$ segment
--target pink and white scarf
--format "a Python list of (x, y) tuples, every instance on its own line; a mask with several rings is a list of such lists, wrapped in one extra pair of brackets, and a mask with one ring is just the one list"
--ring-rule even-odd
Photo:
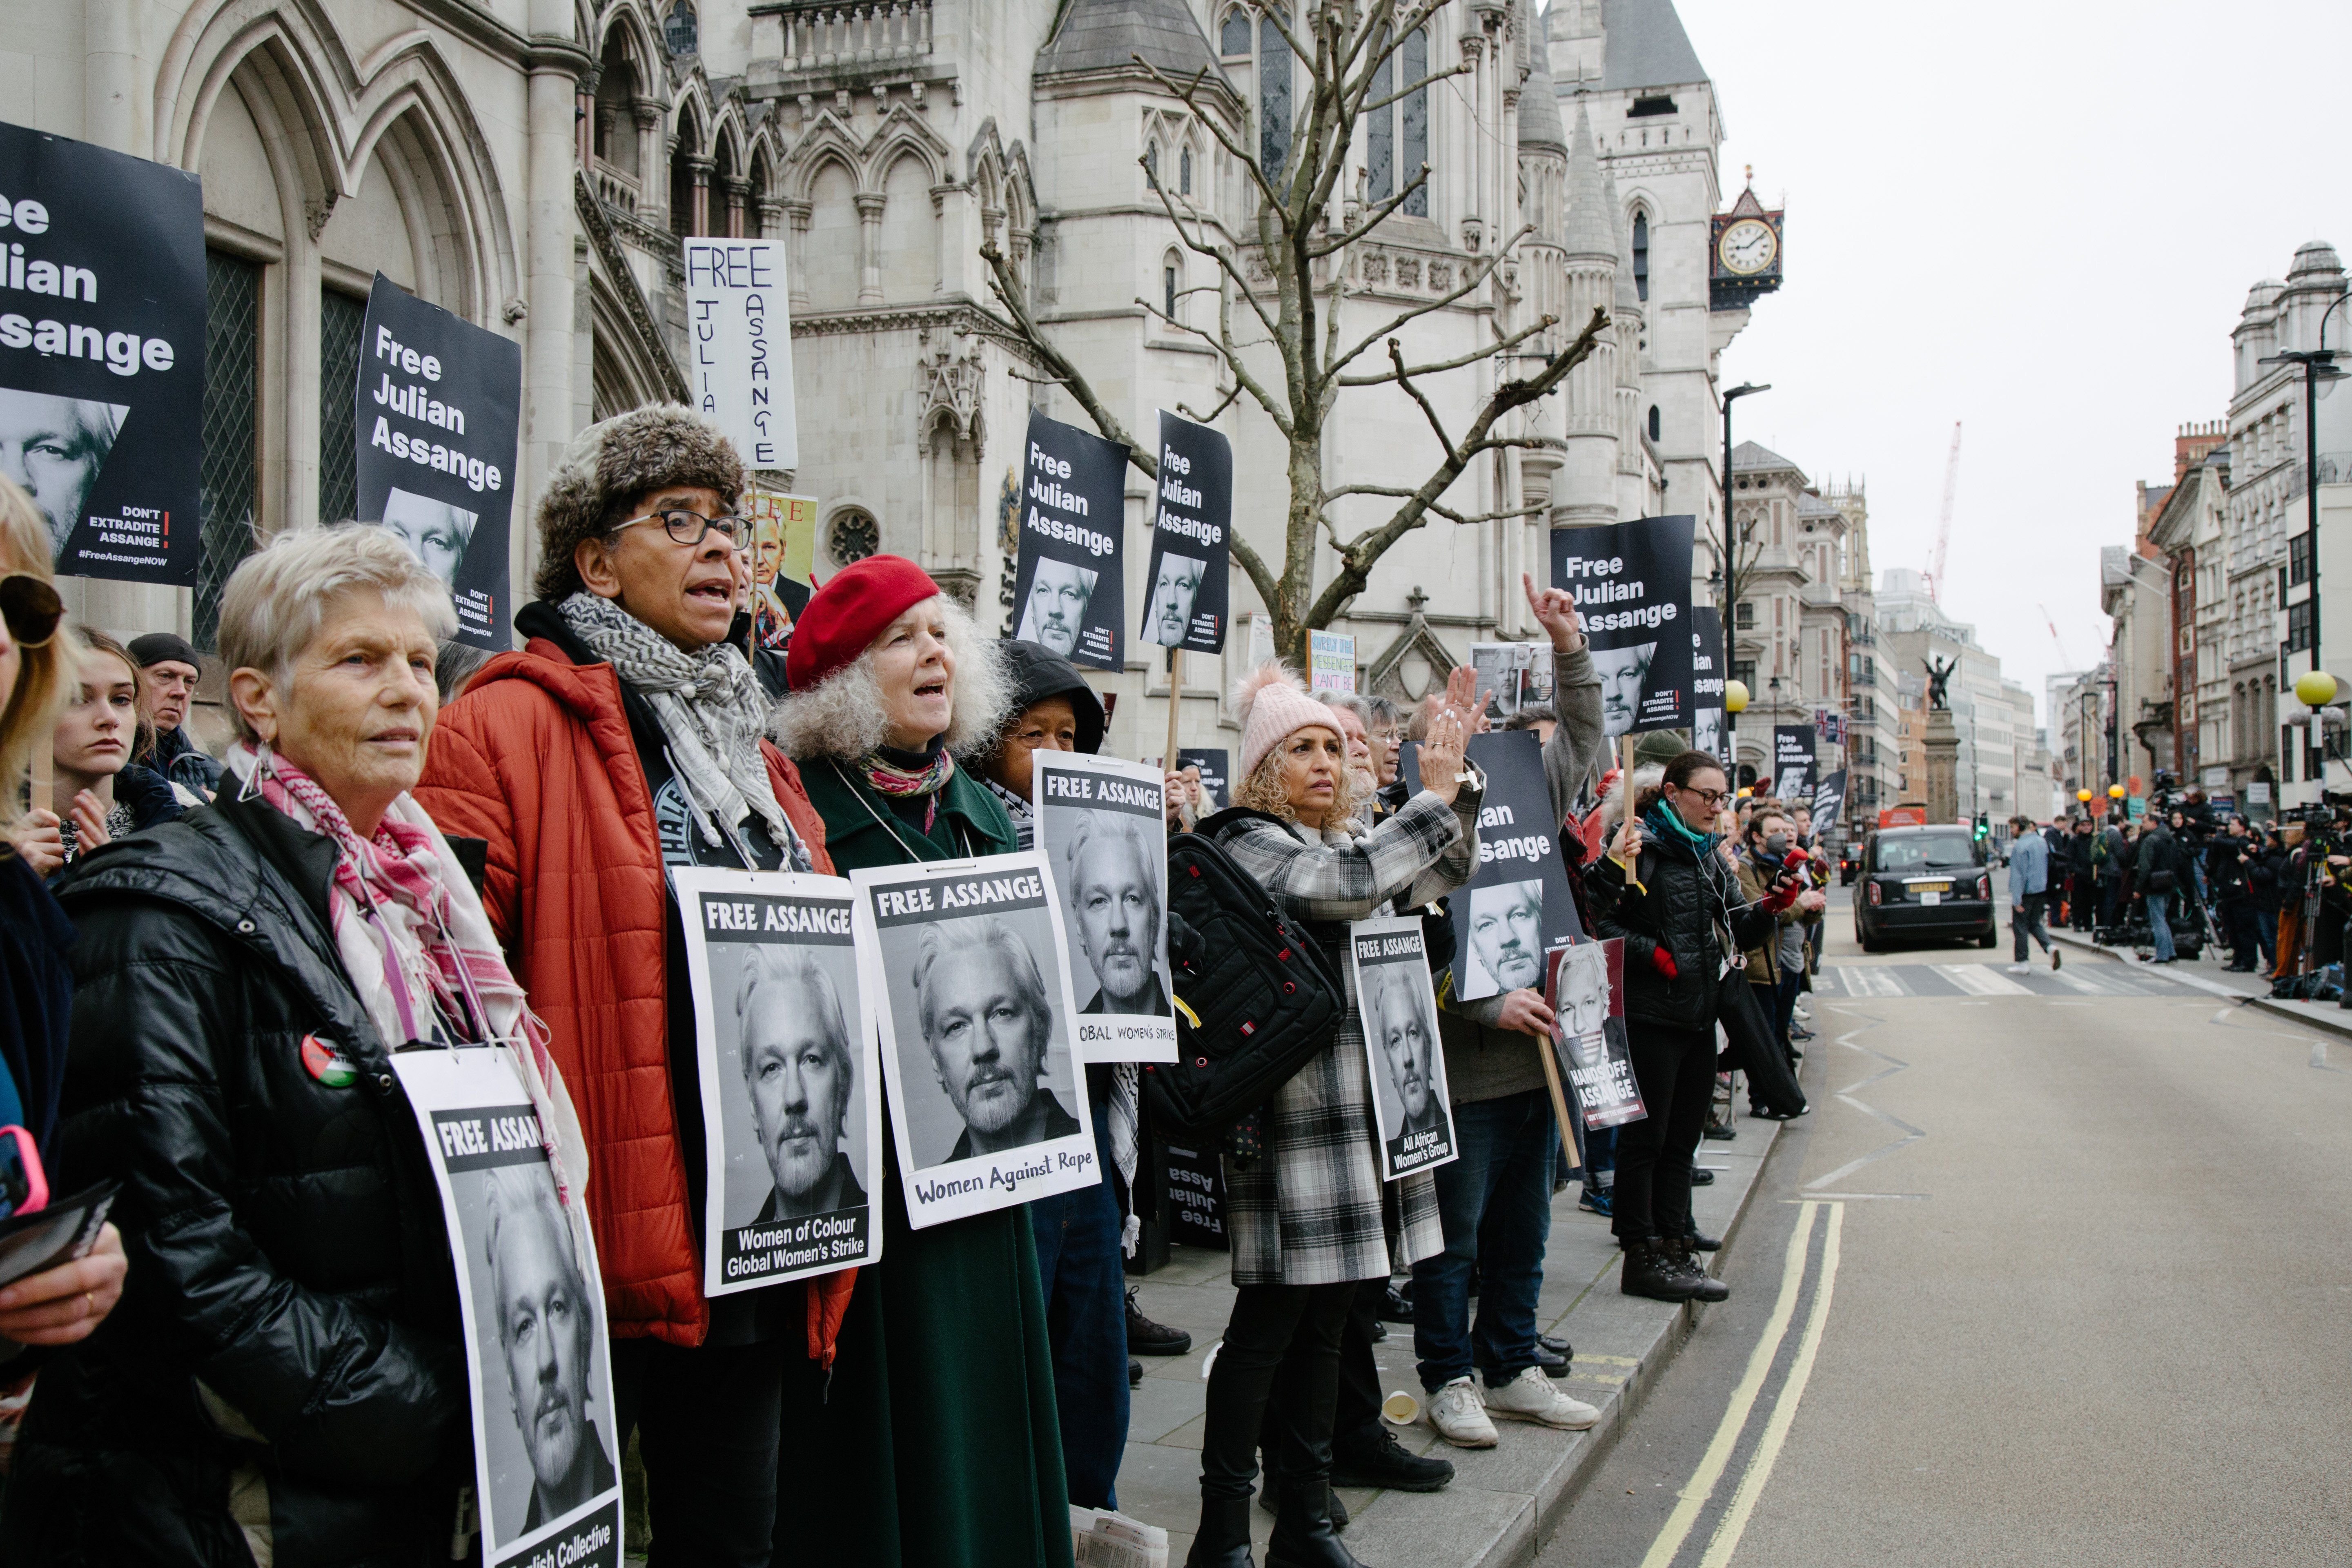
[(339, 848), (329, 900), (331, 928), (345, 974), (388, 1047), (433, 1037), (436, 1027), (467, 1044), (507, 1044), (540, 1122), (560, 1200), (584, 1241), (584, 1206), (572, 1200), (588, 1178), (586, 1144), (567, 1090), (548, 1049), (546, 1031), (511, 973), (479, 899), (435, 824), (406, 792), (388, 807), (372, 840), (360, 838), (340, 806), (315, 780), (280, 754), (241, 742), (228, 752), (227, 763), (243, 781), (245, 796), (256, 795), (305, 829), (331, 839)]

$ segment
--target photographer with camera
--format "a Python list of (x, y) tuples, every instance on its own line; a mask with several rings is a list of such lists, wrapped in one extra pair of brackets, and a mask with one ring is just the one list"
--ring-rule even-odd
[(2250, 879), (2259, 846), (2242, 817), (2231, 816), (2223, 831), (2208, 842), (2204, 860), (2207, 884), (2210, 891), (2216, 924), (2231, 951), (2229, 971), (2252, 973), (2256, 967), (2257, 940), (2256, 909)]
[(2152, 811), (2143, 822), (2134, 865), (2135, 883), (2132, 898), (2144, 902), (2153, 941), (2152, 963), (2169, 964), (2178, 961), (2170, 923), (2175, 897), (2180, 891), (2184, 858), (2175, 836), (2163, 819)]

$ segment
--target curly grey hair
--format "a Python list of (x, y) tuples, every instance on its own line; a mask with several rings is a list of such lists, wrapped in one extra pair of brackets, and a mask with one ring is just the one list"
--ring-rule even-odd
[[(870, 650), (807, 691), (788, 693), (778, 704), (768, 732), (780, 749), (796, 762), (825, 757), (857, 763), (887, 742), (887, 706)], [(985, 754), (996, 745), (1013, 698), (999, 646), (983, 637), (972, 616), (943, 595), (915, 607), (932, 609), (939, 617), (955, 668), (950, 689), (951, 719), (944, 739), (947, 748), (966, 762)]]

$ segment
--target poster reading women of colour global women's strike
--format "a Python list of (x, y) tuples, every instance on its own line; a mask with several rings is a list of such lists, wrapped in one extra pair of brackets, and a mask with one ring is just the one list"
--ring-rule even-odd
[(1076, 1011), (1064, 928), (1042, 850), (961, 861), (857, 870), (852, 879), (859, 892), (860, 954), (866, 990), (877, 1008), (891, 1124), (910, 1226), (919, 1228), (1091, 1185), (1101, 1173), (1073, 1040)]
[(871, 1018), (865, 1006), (854, 940), (855, 891), (843, 878), (677, 867), (670, 872), (684, 927), (695, 1016), (705, 1154), (702, 1256), (706, 1296), (749, 1290), (878, 1260), (882, 1238), (869, 1199), (880, 1188), (880, 1108)]

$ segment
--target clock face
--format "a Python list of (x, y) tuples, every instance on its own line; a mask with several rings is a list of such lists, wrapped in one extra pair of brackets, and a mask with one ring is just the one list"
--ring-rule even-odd
[(1718, 242), (1718, 257), (1725, 270), (1739, 277), (1752, 277), (1770, 268), (1777, 256), (1778, 237), (1768, 223), (1751, 216), (1732, 225), (1722, 233)]

